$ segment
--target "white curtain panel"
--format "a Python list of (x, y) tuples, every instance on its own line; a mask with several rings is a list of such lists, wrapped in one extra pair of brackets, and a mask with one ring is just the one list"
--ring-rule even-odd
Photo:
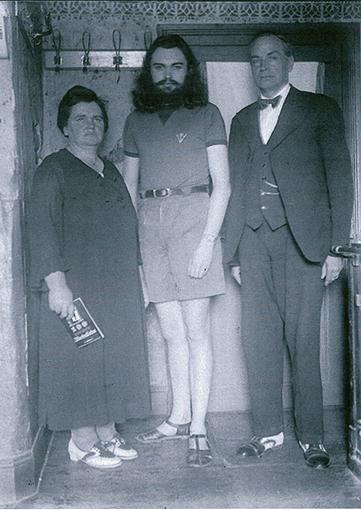
[[(218, 106), (223, 116), (225, 122), (228, 136), (232, 118), (238, 111), (256, 100), (258, 96), (258, 90), (254, 84), (249, 63), (237, 62), (206, 62), (208, 90), (210, 101)], [(290, 82), (296, 87), (302, 90), (313, 92), (322, 92), (323, 88), (322, 82), (323, 70), (322, 63), (320, 69), (318, 62), (296, 62), (290, 76)]]

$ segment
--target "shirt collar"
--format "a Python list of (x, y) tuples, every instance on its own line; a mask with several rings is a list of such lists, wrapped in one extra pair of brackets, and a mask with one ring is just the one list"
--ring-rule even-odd
[[(290, 90), (290, 83), (288, 83), (273, 97), (281, 96), (281, 101), (283, 102), (286, 98)], [(264, 99), (273, 99), (271, 98), (266, 98), (261, 92), (261, 98)]]

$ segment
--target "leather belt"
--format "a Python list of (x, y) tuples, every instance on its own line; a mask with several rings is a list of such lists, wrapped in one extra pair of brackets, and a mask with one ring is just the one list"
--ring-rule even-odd
[(177, 195), (181, 195), (185, 196), (194, 193), (200, 193), (205, 192), (209, 194), (209, 185), (207, 184), (201, 185), (191, 186), (180, 188), (171, 188), (157, 189), (147, 190), (139, 193), (140, 198), (144, 199), (145, 198), (164, 198), (170, 196)]

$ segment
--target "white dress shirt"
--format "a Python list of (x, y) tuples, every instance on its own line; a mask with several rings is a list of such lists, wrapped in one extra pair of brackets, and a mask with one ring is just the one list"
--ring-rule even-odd
[[(290, 85), (288, 82), (279, 92), (275, 97), (280, 95), (281, 98), (277, 106), (273, 108), (272, 105), (268, 105), (268, 106), (260, 111), (260, 133), (263, 144), (267, 144), (277, 124), (279, 116), (281, 112), (284, 103), (290, 90)], [(261, 98), (267, 99), (262, 94), (261, 93)]]

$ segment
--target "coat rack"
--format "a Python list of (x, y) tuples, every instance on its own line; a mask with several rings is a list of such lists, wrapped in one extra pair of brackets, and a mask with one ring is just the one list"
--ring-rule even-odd
[[(45, 69), (54, 69), (58, 68), (58, 70), (67, 69), (84, 69), (83, 59), (84, 53), (78, 50), (61, 50), (60, 61), (57, 59), (58, 64), (54, 62), (54, 58), (57, 56), (55, 50), (44, 50)], [(113, 63), (114, 51), (110, 50), (92, 50), (89, 53), (89, 60), (86, 66), (87, 70), (115, 69), (116, 64)], [(120, 50), (119, 55), (121, 58), (121, 63), (117, 63), (117, 67), (123, 69), (133, 69), (142, 67), (143, 61), (145, 54), (145, 50)]]
[[(82, 69), (84, 73), (90, 70), (98, 70), (113, 69), (118, 72), (122, 69), (134, 69), (141, 68), (146, 52), (145, 50), (120, 49), (121, 45), (121, 31), (116, 28), (113, 32), (113, 50), (96, 50), (92, 49), (91, 33), (87, 32), (82, 33), (82, 50), (62, 49), (61, 44), (62, 39), (61, 34), (58, 30), (54, 30), (52, 34), (52, 44), (54, 49), (43, 49), (45, 69), (53, 69), (57, 72), (63, 69)], [(144, 45), (147, 50), (152, 42), (152, 34), (150, 28), (146, 27), (144, 34)]]

